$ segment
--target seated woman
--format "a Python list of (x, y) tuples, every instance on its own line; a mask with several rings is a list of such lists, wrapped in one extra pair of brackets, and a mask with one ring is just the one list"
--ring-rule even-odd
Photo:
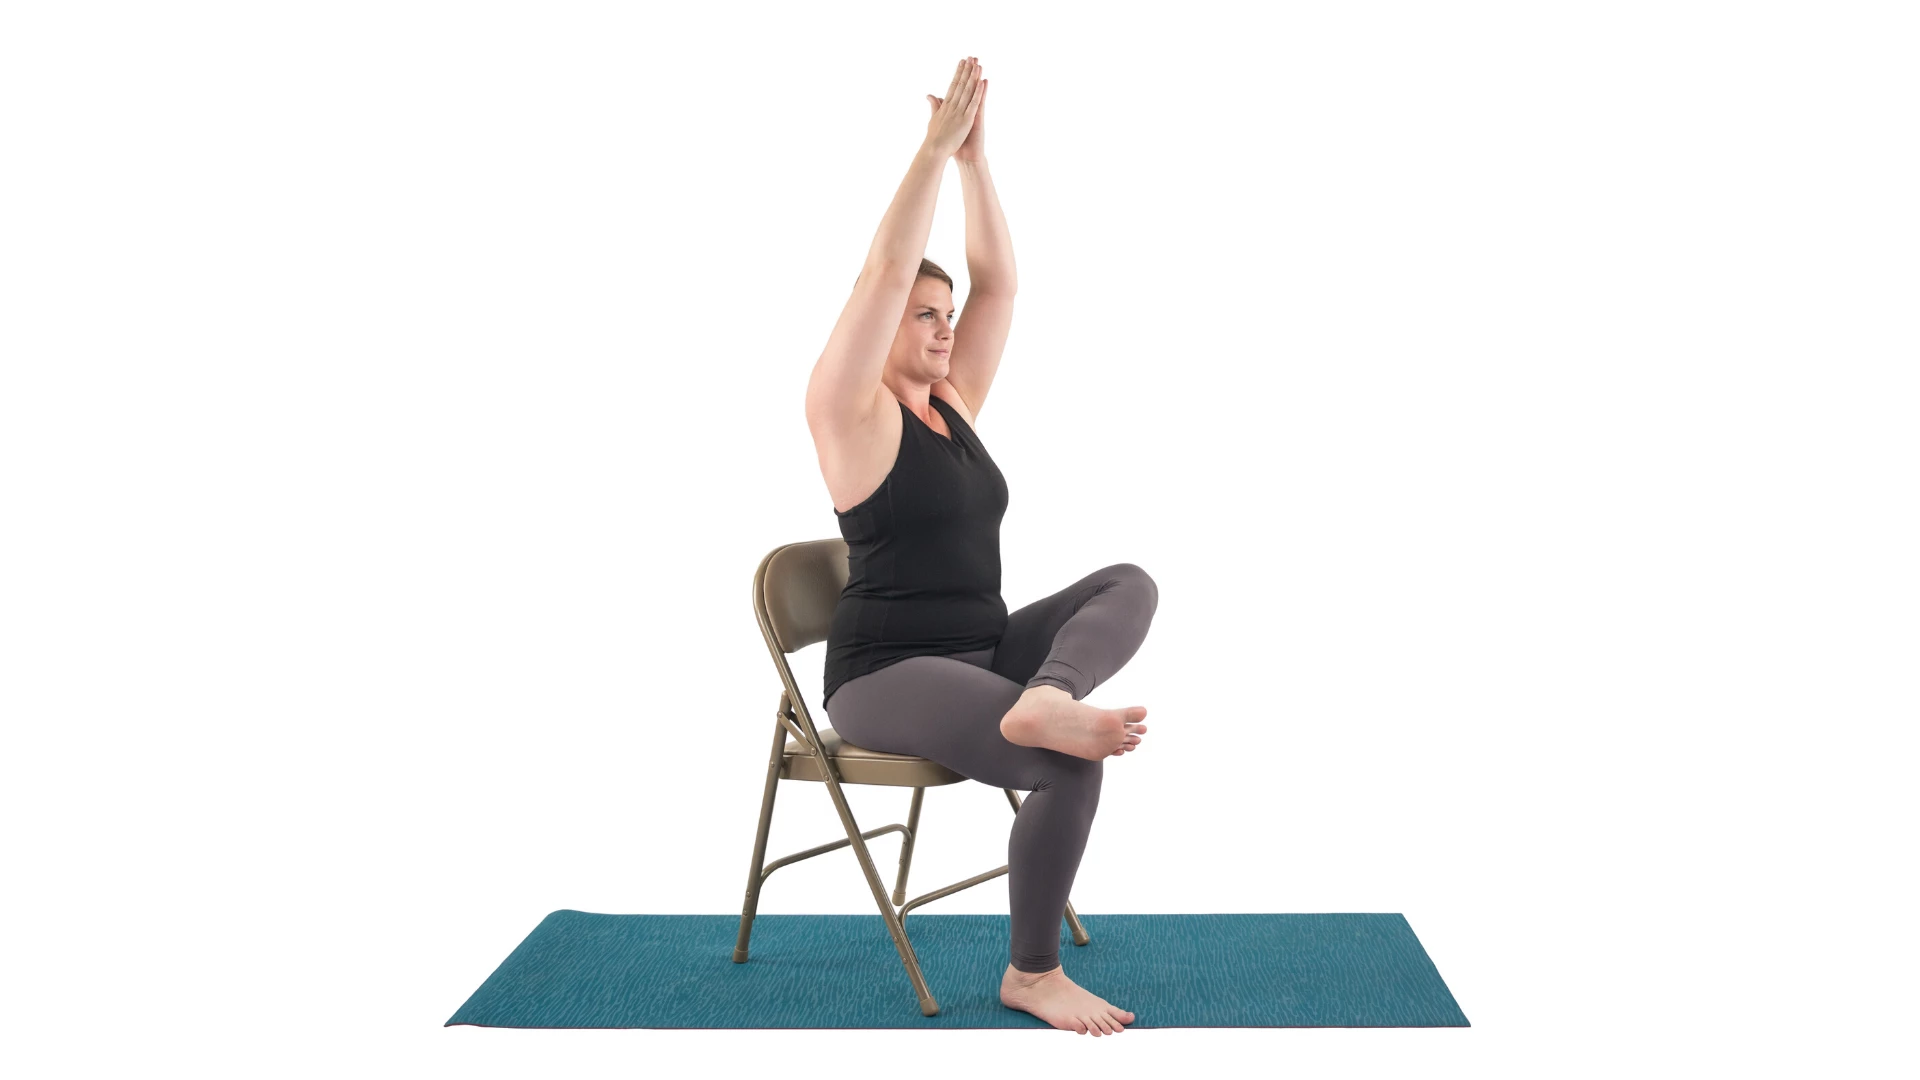
[[(928, 134), (883, 220), (855, 288), (809, 380), (805, 413), (849, 555), (849, 579), (833, 613), (827, 643), (823, 702), (834, 729), (859, 747), (926, 757), (981, 783), (1033, 793), (1023, 800), (1009, 839), (1010, 961), (999, 990), (1002, 1003), (1078, 1033), (1115, 1034), (1135, 1017), (1070, 981), (1057, 956), (1062, 918), (1097, 807), (1105, 761), (1139, 747), (1146, 708), (1101, 709), (1080, 700), (1125, 665), (1142, 644), (1157, 604), (1157, 584), (1134, 563), (1110, 565), (1010, 614), (1000, 594), (999, 526), (1008, 503), (1008, 488), (975, 428), (1009, 330), (1016, 282), (1010, 240), (985, 163), (981, 67), (971, 57), (960, 62), (946, 99), (933, 98)], [(957, 161), (965, 193), (970, 294), (962, 326), (953, 327), (951, 277), (922, 256), (947, 158)]]

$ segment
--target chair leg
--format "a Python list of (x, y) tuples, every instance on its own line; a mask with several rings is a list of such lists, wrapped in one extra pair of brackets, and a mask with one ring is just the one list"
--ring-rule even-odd
[[(1064, 909), (1064, 916), (1069, 925), (1071, 937), (1076, 946), (1083, 946), (1090, 943), (1090, 936), (1081, 923), (1070, 901)], [(1003, 789), (1017, 816), (1022, 802), (1014, 789)]]
[(827, 788), (861, 866), (886, 927), (893, 939), (923, 1013), (927, 1016), (937, 1015), (940, 1007), (931, 993), (901, 920), (886, 892), (864, 838), (852, 813), (831, 763), (821, 754), (820, 761)]
[(763, 792), (763, 802), (756, 833), (740, 926), (733, 955), (733, 962), (745, 963), (749, 956), (749, 940), (763, 878), (765, 857), (787, 734), (785, 726), (776, 720), (773, 745)]
[(921, 787), (914, 787), (905, 834), (901, 851), (896, 885), (891, 902), (897, 907), (905, 903), (905, 892), (911, 859), (918, 833), (918, 825), (925, 789)]
[[(884, 921), (900, 955), (924, 1016), (938, 1015), (939, 1007), (927, 984), (898, 913), (889, 901), (867, 846), (838, 781), (838, 775), (825, 755), (815, 748), (815, 754), (828, 789)], [(740, 926), (733, 955), (734, 963), (747, 962), (751, 929), (764, 876), (765, 852), (787, 738), (786, 725), (776, 722), (775, 731)], [(906, 838), (906, 848), (910, 851), (924, 790), (916, 787)], [(907, 856), (903, 853), (899, 887), (903, 889), (906, 876)]]

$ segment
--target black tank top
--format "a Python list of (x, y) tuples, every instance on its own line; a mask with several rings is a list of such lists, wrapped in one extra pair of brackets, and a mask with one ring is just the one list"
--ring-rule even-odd
[(1009, 501), (1005, 480), (976, 434), (947, 402), (930, 396), (931, 405), (944, 417), (952, 439), (939, 435), (901, 402), (903, 429), (896, 462), (877, 490), (859, 505), (835, 515), (849, 550), (849, 576), (831, 618), (824, 667), (823, 706), (843, 683), (912, 656), (949, 654), (996, 647), (1004, 632), (1009, 614), (1002, 598), (999, 528)]

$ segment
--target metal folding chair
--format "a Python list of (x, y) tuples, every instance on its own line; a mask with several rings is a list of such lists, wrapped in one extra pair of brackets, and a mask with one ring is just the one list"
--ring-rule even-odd
[[(750, 935), (761, 888), (774, 869), (851, 845), (906, 969), (924, 1015), (936, 1015), (940, 1008), (928, 987), (904, 926), (911, 909), (1008, 873), (1007, 865), (903, 902), (925, 788), (961, 783), (968, 778), (926, 758), (867, 750), (844, 740), (830, 728), (815, 725), (786, 658), (800, 649), (826, 639), (833, 611), (850, 573), (846, 541), (834, 538), (781, 545), (765, 555), (754, 574), (752, 606), (783, 684), (740, 927), (733, 958), (737, 964), (748, 960)], [(766, 863), (765, 853), (779, 779), (824, 782), (848, 836)], [(841, 787), (849, 783), (914, 788), (907, 821), (861, 832)], [(903, 834), (897, 881), (889, 899), (865, 841), (893, 830)], [(1091, 940), (1069, 902), (1064, 912), (1075, 945), (1086, 945)], [(1003, 789), (1016, 814), (1022, 802), (1014, 789)]]

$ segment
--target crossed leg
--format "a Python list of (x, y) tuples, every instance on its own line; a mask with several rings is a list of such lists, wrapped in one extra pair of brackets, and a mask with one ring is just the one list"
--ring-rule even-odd
[(1141, 647), (1157, 607), (1157, 583), (1138, 565), (1124, 562), (1100, 569), (1062, 590), (1012, 612), (990, 665), (993, 671), (1026, 686), (1057, 685), (1077, 701), (1118, 672)]
[(995, 649), (905, 659), (842, 684), (827, 705), (833, 728), (853, 743), (877, 751), (924, 756), (981, 783), (1028, 792), (1010, 832), (1008, 852), (1012, 966), (1020, 972), (1043, 973), (1059, 966), (1058, 948), (1064, 911), (1098, 805), (1105, 762), (1011, 742), (1000, 732), (1000, 721), (1029, 686), (1056, 685), (1078, 700), (1119, 670), (1139, 649), (1157, 605), (1157, 586), (1141, 567), (1126, 562), (1103, 568), (1060, 591), (1010, 613), (1006, 629)]

